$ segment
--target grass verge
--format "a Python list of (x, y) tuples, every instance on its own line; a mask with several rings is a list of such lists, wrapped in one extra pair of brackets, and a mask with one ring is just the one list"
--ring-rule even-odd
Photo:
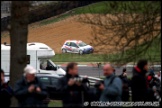
[(62, 102), (61, 100), (51, 100), (49, 104), (48, 103), (48, 107), (63, 107)]

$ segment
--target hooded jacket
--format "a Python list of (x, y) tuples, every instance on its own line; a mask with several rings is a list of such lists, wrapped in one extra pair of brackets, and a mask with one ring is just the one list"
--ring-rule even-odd
[(132, 101), (145, 101), (146, 100), (147, 92), (148, 85), (147, 81), (146, 76), (145, 76), (147, 71), (143, 70), (142, 71), (139, 67), (135, 66), (137, 67), (134, 67), (133, 71), (133, 75), (131, 83), (132, 95)]

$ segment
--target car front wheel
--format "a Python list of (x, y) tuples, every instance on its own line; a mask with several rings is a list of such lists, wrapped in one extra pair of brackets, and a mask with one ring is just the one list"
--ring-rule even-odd
[(82, 49), (81, 51), (80, 49), (79, 54), (82, 55), (83, 53)]
[(67, 52), (66, 49), (62, 49), (62, 53), (66, 53)]

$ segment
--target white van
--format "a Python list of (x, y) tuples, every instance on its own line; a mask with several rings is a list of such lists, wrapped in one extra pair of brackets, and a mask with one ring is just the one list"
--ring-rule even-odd
[[(49, 73), (56, 74), (60, 76), (64, 76), (66, 72), (61, 68), (51, 61), (50, 58), (54, 56), (55, 54), (54, 50), (53, 50), (48, 46), (46, 44), (35, 42), (31, 43), (27, 43), (27, 52), (28, 64), (32, 66), (36, 69), (38, 73)], [(10, 45), (5, 44), (1, 44), (1, 69), (3, 69), (5, 73), (5, 76), (9, 76), (10, 66)]]

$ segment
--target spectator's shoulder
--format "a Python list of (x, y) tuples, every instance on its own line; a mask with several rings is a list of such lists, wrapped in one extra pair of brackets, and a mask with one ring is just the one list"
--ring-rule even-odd
[(118, 82), (122, 82), (121, 78), (117, 76), (114, 78), (114, 81)]

